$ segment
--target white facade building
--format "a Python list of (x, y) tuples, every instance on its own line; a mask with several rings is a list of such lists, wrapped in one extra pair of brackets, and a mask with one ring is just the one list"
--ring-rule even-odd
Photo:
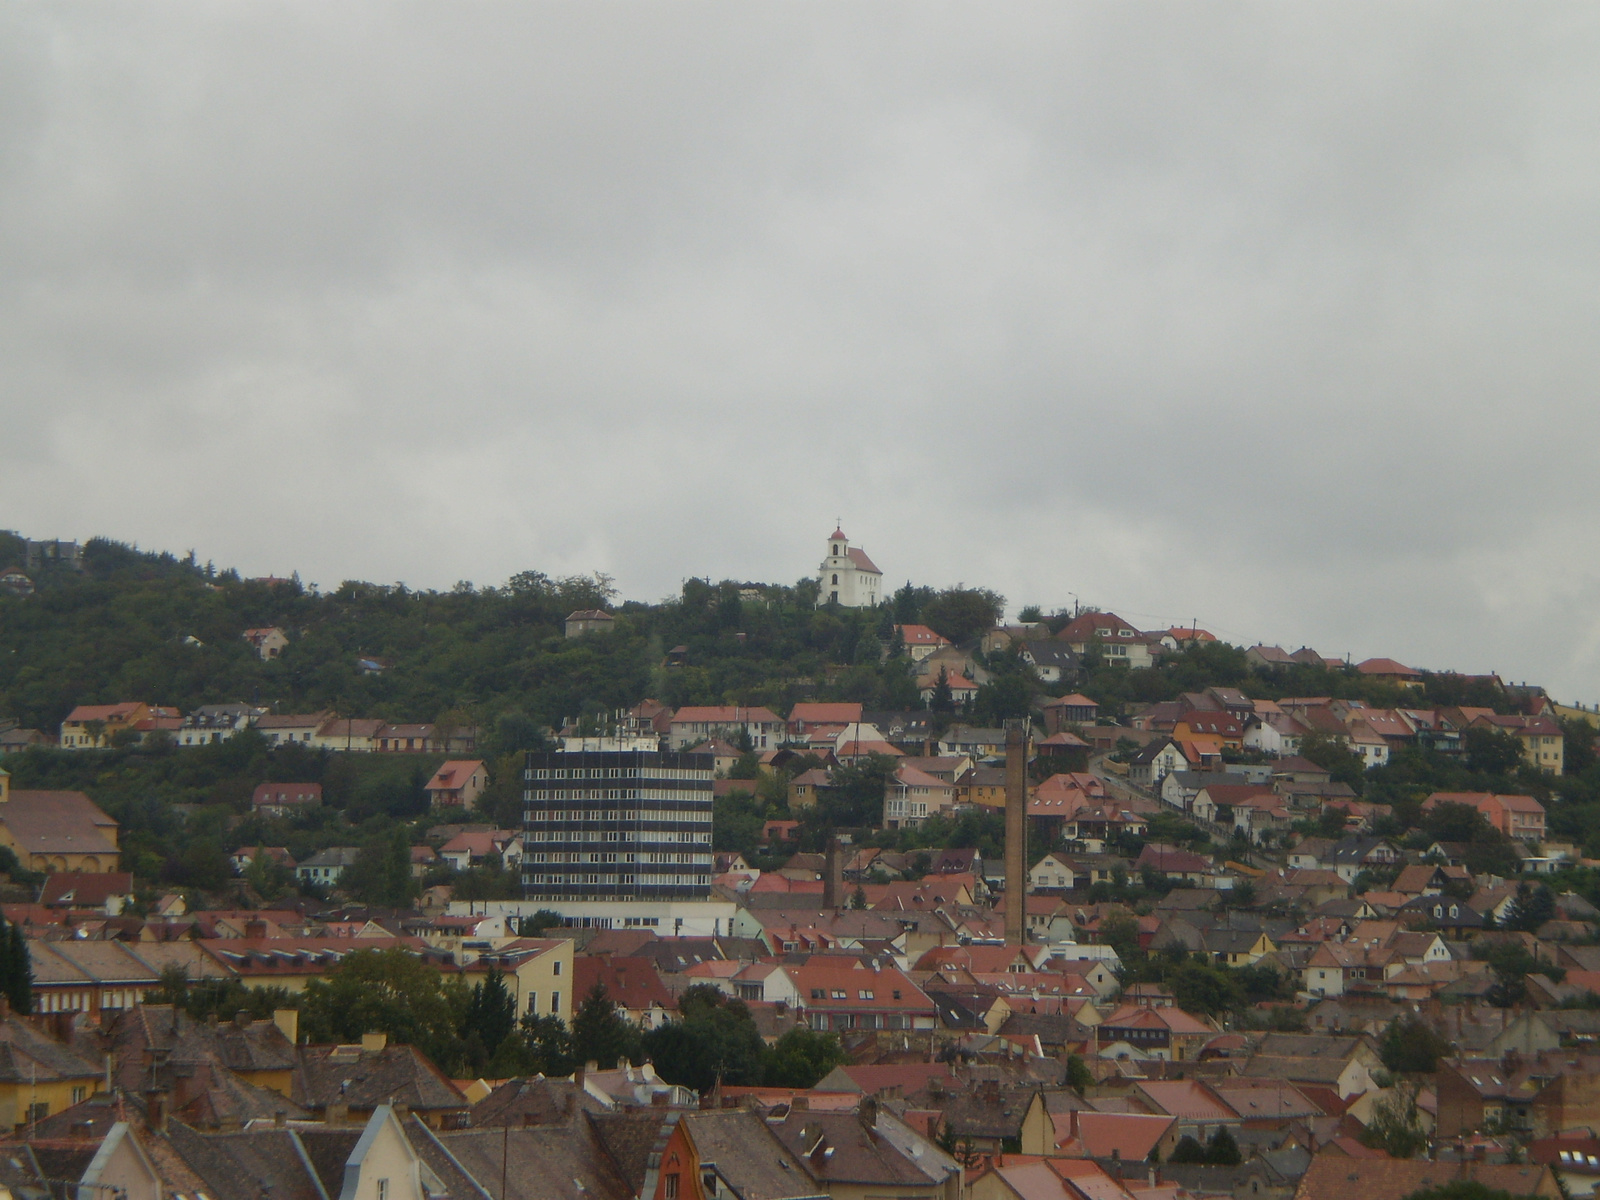
[(836, 603), (843, 607), (875, 607), (882, 596), (882, 573), (861, 549), (850, 547), (848, 538), (837, 527), (829, 540), (827, 555), (821, 564), (820, 575), (821, 586), (818, 598), (818, 604)]

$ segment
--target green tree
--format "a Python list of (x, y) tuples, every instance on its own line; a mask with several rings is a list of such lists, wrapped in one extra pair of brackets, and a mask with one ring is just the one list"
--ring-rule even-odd
[(456, 998), (448, 995), (438, 970), (403, 948), (355, 950), (321, 977), (309, 980), (302, 996), (302, 1028), (311, 1041), (352, 1043), (368, 1032), (384, 1032), (396, 1041), (417, 1046), (445, 1070), (460, 1060), (461, 1044), (456, 1031), (459, 1021)]
[(530, 1014), (523, 1017), (521, 1023), (521, 1039), (532, 1057), (526, 1073), (542, 1073), (549, 1077), (558, 1077), (572, 1074), (577, 1064), (573, 1055), (571, 1035), (565, 1023), (558, 1016), (550, 1015), (538, 1016)]
[(503, 972), (492, 967), (484, 980), (474, 985), (460, 1029), (463, 1038), (476, 1037), (488, 1055), (494, 1055), (502, 1042), (513, 1033), (516, 1025), (516, 1002), (506, 985)]
[(1333, 781), (1346, 783), (1359, 795), (1364, 791), (1367, 781), (1367, 770), (1360, 756), (1351, 750), (1346, 739), (1337, 735), (1314, 731), (1302, 737), (1299, 751), (1301, 755), (1329, 772)]
[(1518, 942), (1502, 941), (1490, 942), (1486, 941), (1474, 945), (1474, 956), (1488, 962), (1496, 980), (1485, 995), (1490, 1003), (1499, 1007), (1513, 1007), (1526, 998), (1526, 975), (1533, 973), (1548, 975), (1555, 983), (1565, 979), (1565, 970), (1539, 960)]
[(1476, 1181), (1459, 1179), (1436, 1187), (1421, 1189), (1406, 1196), (1402, 1200), (1514, 1200), (1512, 1194), (1506, 1190), (1490, 1188)]
[(804, 1026), (794, 1026), (763, 1054), (761, 1083), (767, 1087), (811, 1088), (836, 1067), (848, 1061), (836, 1034), (814, 1031)]
[(32, 1012), (32, 990), (33, 976), (30, 953), (20, 925), (6, 923), (4, 917), (0, 915), (0, 994), (4, 995), (13, 1011), (24, 1016)]
[(1425, 1022), (1416, 1017), (1407, 1015), (1392, 1021), (1385, 1030), (1379, 1042), (1379, 1052), (1385, 1067), (1393, 1074), (1424, 1074), (1436, 1071), (1438, 1060), (1452, 1052), (1451, 1043)]
[(1226, 1127), (1219, 1127), (1206, 1144), (1204, 1161), (1208, 1164), (1226, 1166), (1238, 1165), (1243, 1160), (1235, 1138)]
[(954, 704), (952, 690), (949, 683), (948, 672), (945, 666), (941, 665), (932, 690), (929, 705), (930, 710), (937, 713), (951, 713), (954, 709)]
[(921, 606), (920, 621), (958, 645), (969, 641), (997, 623), (1004, 609), (1004, 597), (988, 589), (959, 586), (941, 591)]
[(1172, 1164), (1202, 1164), (1207, 1161), (1205, 1148), (1191, 1135), (1185, 1134), (1180, 1139), (1168, 1160)]
[(521, 918), (519, 932), (522, 937), (541, 937), (547, 929), (562, 927), (564, 919), (560, 913), (547, 909), (540, 909), (532, 914)]
[(340, 880), (340, 888), (364, 903), (389, 907), (406, 907), (418, 893), (418, 881), (412, 877), (410, 867), (410, 846), (405, 827), (397, 826), (372, 838), (361, 849)]
[(1093, 1087), (1095, 1080), (1081, 1055), (1073, 1054), (1069, 1056), (1067, 1067), (1067, 1083), (1081, 1098), (1089, 1087)]
[(699, 984), (686, 989), (679, 1001), (679, 1018), (644, 1033), (641, 1046), (663, 1079), (704, 1093), (719, 1080), (732, 1085), (749, 1085), (761, 1082), (763, 1071), (763, 1042), (745, 1003), (729, 999), (712, 985)]
[(1383, 1150), (1398, 1159), (1411, 1158), (1426, 1148), (1427, 1135), (1422, 1125), (1417, 1103), (1418, 1085), (1408, 1082), (1400, 1084), (1374, 1102), (1371, 1118), (1361, 1133), (1360, 1140), (1367, 1146)]
[(1185, 962), (1169, 975), (1167, 982), (1172, 989), (1177, 1006), (1189, 1012), (1200, 1012), (1213, 1015), (1241, 1007), (1245, 1000), (1243, 989), (1226, 969), (1192, 959)]
[(573, 1056), (581, 1063), (594, 1062), (602, 1069), (612, 1069), (623, 1059), (633, 1060), (638, 1058), (639, 1032), (626, 1018), (611, 999), (603, 983), (597, 982), (584, 998), (574, 1018), (571, 1032)]
[(1555, 898), (1549, 887), (1541, 882), (1536, 888), (1523, 880), (1518, 885), (1501, 921), (1501, 927), (1507, 930), (1533, 933), (1555, 917)]
[(1463, 732), (1461, 742), (1468, 768), (1473, 772), (1501, 776), (1512, 775), (1523, 762), (1522, 742), (1512, 733), (1490, 726), (1470, 726)]
[(1099, 940), (1115, 949), (1119, 959), (1126, 963), (1141, 952), (1139, 940), (1140, 933), (1138, 919), (1128, 912), (1113, 912), (1100, 923)]

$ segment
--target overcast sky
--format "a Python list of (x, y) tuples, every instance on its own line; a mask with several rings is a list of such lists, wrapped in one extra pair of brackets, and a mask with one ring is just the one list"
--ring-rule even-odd
[(1600, 10), (1589, 4), (706, 3), (232, 4), (12, 3), (0, 13), (0, 520), (33, 537), (103, 535), (332, 587), (349, 577), (429, 587), (498, 583), (519, 570), (610, 572), (628, 598), (660, 599), (691, 575), (791, 582), (816, 567), (836, 518), (898, 584), (985, 584), (1020, 604), (1097, 603), (1149, 628), (1197, 620), (1223, 637), (1543, 681), (1562, 699), (1600, 700), (1599, 404)]

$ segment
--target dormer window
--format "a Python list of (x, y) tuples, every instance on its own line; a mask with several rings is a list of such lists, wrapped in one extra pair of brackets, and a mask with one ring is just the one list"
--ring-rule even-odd
[(1134, 636), (1134, 631), (1130, 629), (1122, 629), (1118, 631), (1118, 637), (1129, 638)]

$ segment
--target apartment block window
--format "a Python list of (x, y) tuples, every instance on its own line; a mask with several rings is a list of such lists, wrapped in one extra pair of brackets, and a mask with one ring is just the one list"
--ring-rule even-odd
[(530, 991), (528, 994), (528, 1001), (527, 1010), (529, 1014), (537, 1014), (537, 991)]
[(562, 962), (558, 960), (553, 963), (553, 969), (552, 973), (554, 977), (560, 977), (562, 973)]
[(551, 1006), (550, 1010), (552, 1014), (559, 1014), (561, 1003), (561, 994), (558, 990), (551, 993)]

